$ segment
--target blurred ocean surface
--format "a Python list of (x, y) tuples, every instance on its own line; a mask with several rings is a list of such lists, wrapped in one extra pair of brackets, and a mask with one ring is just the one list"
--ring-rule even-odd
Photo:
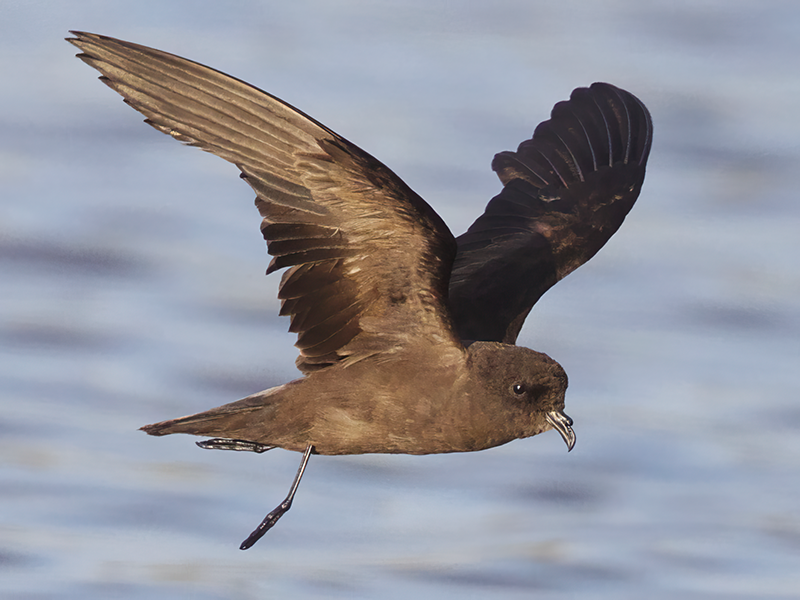
[[(0, 5), (0, 291), (0, 596), (13, 599), (262, 598), (737, 598), (800, 598), (800, 205), (796, 192), (800, 142), (800, 3), (775, 1), (445, 2), (137, 2), (125, 7), (79, 0), (72, 2), (11, 2)], [(288, 320), (277, 317), (277, 276), (263, 277), (268, 261), (251, 192), (231, 165), (158, 134), (99, 81), (63, 39), (70, 27), (94, 31), (164, 49), (213, 66), (276, 94), (363, 147), (394, 169), (461, 234), (501, 186), (489, 167), (494, 152), (515, 148), (572, 88), (606, 80), (637, 94), (653, 112), (655, 139), (643, 193), (621, 230), (593, 260), (550, 291), (530, 315), (519, 343), (548, 353), (564, 365), (571, 379), (566, 403), (579, 439), (571, 455), (555, 432), (472, 455), (313, 457), (291, 512), (253, 549), (241, 553), (237, 545), (285, 494), (301, 456), (277, 449), (264, 455), (201, 451), (186, 435), (154, 439), (136, 430), (142, 424), (203, 410), (297, 377)]]

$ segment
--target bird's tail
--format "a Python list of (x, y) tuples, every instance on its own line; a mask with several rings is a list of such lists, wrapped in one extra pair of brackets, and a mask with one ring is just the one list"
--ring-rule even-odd
[(150, 435), (159, 436), (180, 433), (204, 436), (216, 436), (237, 439), (247, 439), (255, 442), (262, 441), (256, 438), (265, 433), (258, 425), (270, 421), (270, 416), (280, 399), (280, 393), (287, 385), (283, 385), (257, 393), (235, 402), (195, 414), (143, 426), (139, 428)]

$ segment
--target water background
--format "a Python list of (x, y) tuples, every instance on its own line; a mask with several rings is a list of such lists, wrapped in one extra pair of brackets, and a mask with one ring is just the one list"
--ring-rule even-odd
[[(733, 0), (454, 2), (265, 1), (109, 3), (71, 1), (0, 3), (0, 438), (0, 597), (17, 599), (260, 598), (615, 599), (800, 598), (800, 204), (796, 190), (800, 146), (800, 3)], [(571, 378), (566, 404), (579, 440), (569, 456), (555, 432), (472, 455), (313, 457), (291, 512), (253, 549), (241, 553), (238, 544), (287, 491), (300, 455), (278, 450), (262, 455), (201, 451), (187, 435), (153, 439), (136, 430), (143, 424), (209, 408), (297, 377), (287, 319), (277, 318), (277, 276), (263, 277), (268, 261), (251, 192), (231, 165), (160, 135), (100, 82), (63, 39), (70, 28), (99, 32), (174, 52), (233, 74), (294, 104), (384, 161), (434, 206), (458, 235), (470, 224), (501, 185), (488, 167), (495, 151), (514, 149), (572, 88), (606, 80), (636, 93), (653, 112), (655, 137), (643, 193), (621, 230), (594, 259), (551, 290), (532, 312), (519, 341), (561, 361)]]

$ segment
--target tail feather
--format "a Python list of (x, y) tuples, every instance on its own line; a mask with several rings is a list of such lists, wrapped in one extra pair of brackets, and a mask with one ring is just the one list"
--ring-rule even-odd
[(150, 435), (161, 436), (177, 433), (245, 440), (267, 444), (271, 441), (262, 439), (270, 435), (270, 424), (274, 424), (272, 417), (276, 406), (281, 402), (281, 392), (290, 384), (284, 384), (255, 394), (238, 401), (195, 414), (143, 426), (140, 429)]
[(143, 426), (139, 429), (150, 435), (159, 436), (180, 433), (199, 435), (235, 437), (234, 432), (243, 429), (248, 423), (252, 423), (252, 419), (247, 418), (249, 414), (261, 407), (241, 408), (237, 410), (222, 410), (231, 405), (226, 405), (215, 409), (183, 417), (160, 422)]

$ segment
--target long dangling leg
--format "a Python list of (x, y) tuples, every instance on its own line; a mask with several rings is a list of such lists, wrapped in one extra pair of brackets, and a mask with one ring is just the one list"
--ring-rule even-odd
[(248, 537), (240, 546), (240, 550), (245, 550), (253, 546), (268, 530), (274, 526), (277, 522), (291, 507), (293, 499), (313, 449), (313, 444), (308, 444), (304, 452), (303, 457), (289, 492), (285, 499), (273, 510), (268, 514), (260, 524)]
[(248, 451), (258, 453), (262, 453), (274, 448), (275, 446), (261, 444), (244, 440), (224, 438), (215, 438), (196, 442), (196, 445), (204, 449), (233, 450), (231, 451)]

